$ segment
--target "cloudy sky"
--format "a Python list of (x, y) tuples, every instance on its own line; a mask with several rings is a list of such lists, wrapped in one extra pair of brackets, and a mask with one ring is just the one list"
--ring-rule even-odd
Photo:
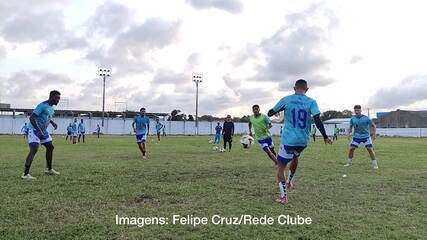
[(15, 107), (31, 108), (46, 97), (50, 89), (60, 89), (64, 100), (58, 108), (100, 110), (102, 105), (102, 80), (95, 74), (99, 66), (112, 68), (113, 76), (107, 79), (107, 110), (124, 110), (126, 104), (131, 111), (144, 106), (151, 112), (169, 112), (173, 109), (180, 109), (189, 114), (195, 113), (195, 86), (191, 79), (192, 72), (202, 72), (205, 80), (200, 86), (200, 115), (208, 114), (220, 116), (228, 113), (238, 116), (249, 113), (251, 104), (259, 104), (265, 112), (282, 97), (292, 93), (292, 85), (296, 79), (303, 78), (309, 81), (310, 88), (308, 95), (316, 99), (322, 111), (351, 109), (354, 104), (361, 104), (373, 112), (394, 109), (427, 109), (427, 33), (424, 29), (427, 18), (425, 1), (353, 1), (201, 0), (111, 1), (91, 0), (24, 0), (20, 1), (0, 1), (0, 101), (10, 103)]

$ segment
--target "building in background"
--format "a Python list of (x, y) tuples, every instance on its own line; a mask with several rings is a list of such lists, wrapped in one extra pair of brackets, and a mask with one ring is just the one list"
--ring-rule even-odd
[(427, 111), (409, 111), (397, 109), (396, 111), (392, 111), (390, 112), (377, 115), (377, 119), (373, 119), (378, 128), (427, 128)]

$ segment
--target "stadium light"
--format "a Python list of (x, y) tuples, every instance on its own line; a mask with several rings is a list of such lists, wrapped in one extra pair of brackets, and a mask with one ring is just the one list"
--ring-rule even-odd
[(103, 96), (102, 113), (102, 127), (104, 127), (104, 123), (105, 107), (105, 83), (106, 77), (110, 77), (112, 72), (110, 68), (100, 68), (102, 67), (98, 68), (98, 76), (101, 76), (103, 79)]
[(127, 101), (115, 101), (114, 104), (114, 108), (116, 113), (117, 111), (117, 106), (118, 104), (122, 104), (125, 105), (125, 111), (127, 111), (128, 110), (127, 105)]
[(66, 104), (66, 108), (64, 109), (69, 110), (69, 99), (67, 98), (61, 98), (61, 102), (62, 104)]
[(193, 73), (192, 75), (192, 79), (196, 84), (196, 111), (195, 118), (196, 130), (196, 134), (197, 136), (199, 132), (198, 119), (198, 90), (199, 82), (200, 84), (203, 80), (203, 74), (201, 73)]

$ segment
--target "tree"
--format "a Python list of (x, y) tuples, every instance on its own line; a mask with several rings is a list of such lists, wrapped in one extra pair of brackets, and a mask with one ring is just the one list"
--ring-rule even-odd
[(171, 112), (171, 115), (168, 119), (168, 120), (173, 121), (185, 121), (186, 117), (186, 115), (184, 114), (178, 114), (181, 113), (181, 110), (177, 109), (175, 109)]
[(353, 113), (352, 112), (351, 110), (344, 110), (342, 111), (343, 117), (347, 118), (351, 118)]
[(248, 115), (244, 115), (240, 120), (242, 122), (249, 122), (249, 116)]
[(190, 121), (195, 121), (194, 117), (192, 116), (194, 115), (189, 115), (187, 120)]
[(350, 118), (352, 116), (352, 112), (349, 110), (345, 110), (341, 112), (339, 111), (332, 110), (328, 110), (328, 111), (323, 112), (321, 116), (321, 120), (324, 121), (331, 119), (338, 118)]
[(199, 116), (199, 121), (206, 121), (211, 122), (216, 120), (216, 118), (210, 115), (204, 115), (200, 117)]
[(334, 110), (330, 110), (323, 112), (323, 114), (321, 116), (321, 120), (324, 121), (335, 118), (340, 118), (342, 115), (342, 113)]

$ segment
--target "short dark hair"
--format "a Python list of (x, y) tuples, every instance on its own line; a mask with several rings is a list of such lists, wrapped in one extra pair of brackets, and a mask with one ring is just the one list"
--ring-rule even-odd
[(256, 104), (251, 107), (253, 108), (260, 108), (258, 104)]
[(361, 109), (361, 105), (356, 105), (355, 104), (354, 109)]
[(56, 90), (52, 90), (49, 95), (49, 98), (51, 98), (57, 95), (61, 95), (61, 93), (60, 92)]
[(139, 109), (141, 110), (139, 111), (145, 110), (147, 110), (143, 107)]
[(308, 84), (307, 86), (307, 81), (303, 79), (298, 79), (295, 83), (295, 88), (307, 88)]

